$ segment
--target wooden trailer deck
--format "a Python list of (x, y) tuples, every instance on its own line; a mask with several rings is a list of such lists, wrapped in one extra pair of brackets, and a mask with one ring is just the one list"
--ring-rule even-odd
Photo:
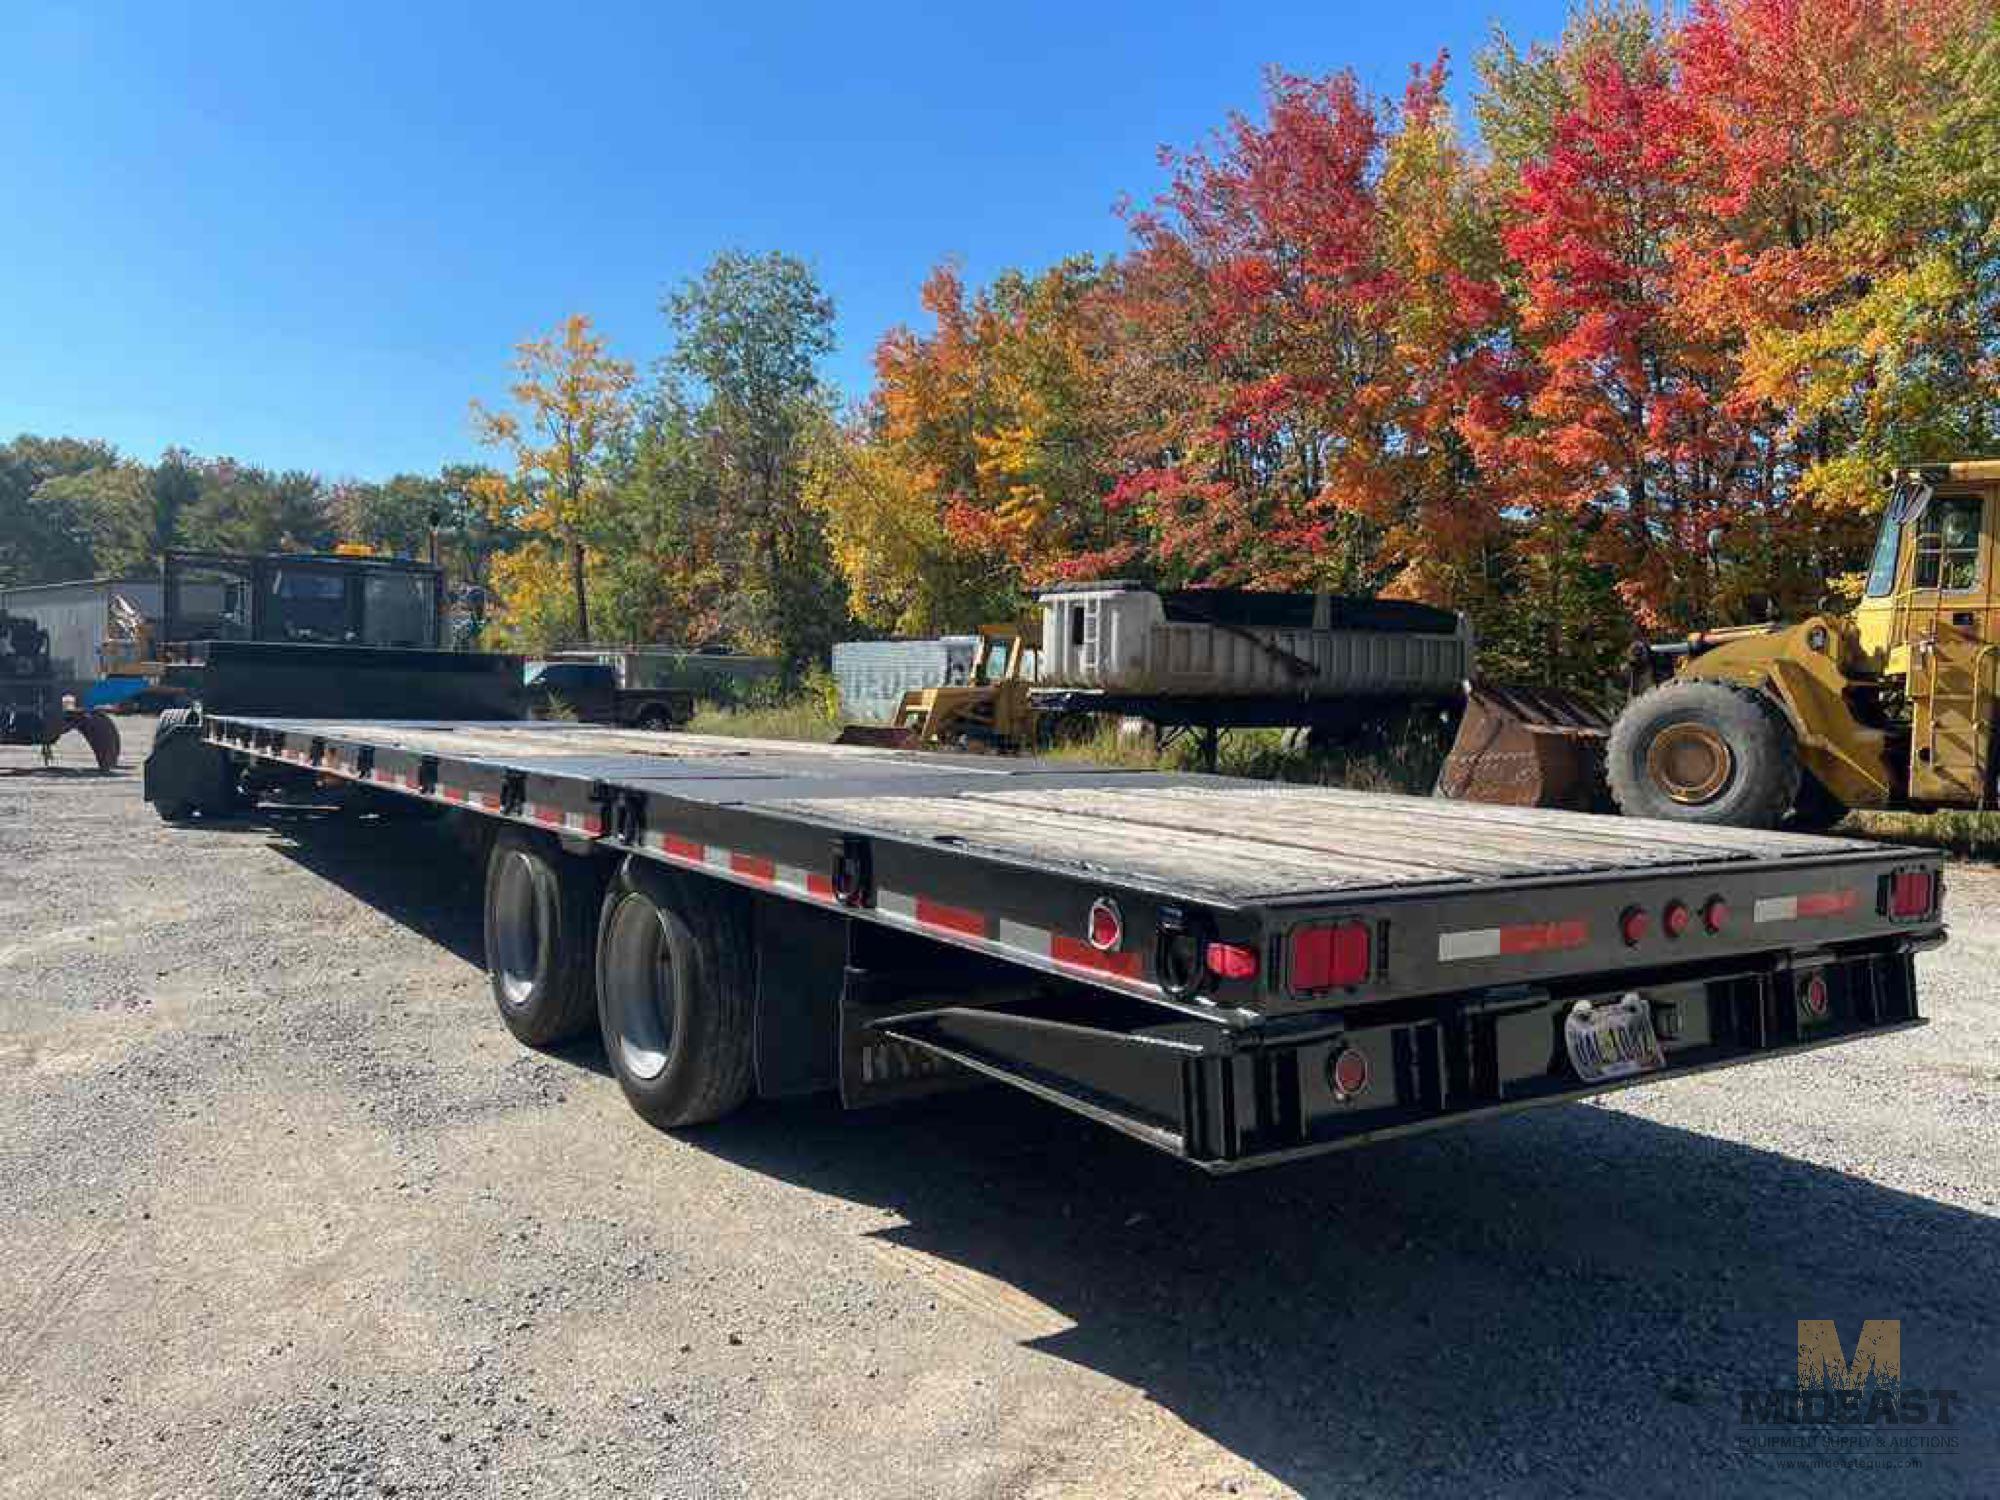
[(666, 735), (560, 723), (347, 722), (259, 718), (249, 722), (298, 742), (315, 740), (648, 794), (811, 823), (815, 828), (919, 843), (1231, 905), (1247, 905), (1371, 891), (1477, 886), (1524, 880), (1882, 854), (1881, 846), (1824, 837), (1649, 821), (1187, 774), (1101, 769), (1076, 764), (675, 733)]

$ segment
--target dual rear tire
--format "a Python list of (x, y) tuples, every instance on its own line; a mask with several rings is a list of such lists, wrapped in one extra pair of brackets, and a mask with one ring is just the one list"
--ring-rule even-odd
[(733, 888), (628, 860), (613, 873), (602, 857), (566, 854), (557, 839), (510, 827), (496, 838), (488, 858), (485, 907), (487, 969), (495, 1003), (511, 1033), (529, 1046), (548, 1047), (576, 1039), (597, 1025), (612, 1070), (632, 1108), (652, 1123), (669, 1129), (718, 1119), (741, 1104), (752, 1090), (754, 975), (749, 898)]

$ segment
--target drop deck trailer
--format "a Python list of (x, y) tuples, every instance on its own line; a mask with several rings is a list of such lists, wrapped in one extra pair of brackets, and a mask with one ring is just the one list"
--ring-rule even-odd
[(1913, 956), (1943, 941), (1940, 860), (1930, 853), (1815, 837), (1523, 810), (1206, 777), (536, 723), (346, 722), (219, 714), (177, 725), (166, 764), (147, 766), (149, 800), (196, 762), (226, 763), (256, 790), (359, 788), (357, 803), (416, 798), (488, 829), (487, 960), (502, 1018), (537, 1044), (600, 1024), (614, 1073), (639, 1112), (669, 1127), (715, 1118), (747, 1098), (836, 1088), (855, 1106), (987, 1076), (1083, 1114), (1214, 1172), (1267, 1164), (1399, 1133), (1919, 1025)]

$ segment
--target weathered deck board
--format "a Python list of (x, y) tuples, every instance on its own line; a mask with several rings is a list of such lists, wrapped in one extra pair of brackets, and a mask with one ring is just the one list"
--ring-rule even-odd
[(633, 731), (562, 723), (468, 724), (259, 720), (275, 728), (395, 749), (585, 778), (802, 819), (857, 832), (953, 845), (986, 855), (1235, 902), (1613, 871), (1834, 854), (1868, 846), (1818, 837), (1522, 809), (1305, 786), (864, 747)]

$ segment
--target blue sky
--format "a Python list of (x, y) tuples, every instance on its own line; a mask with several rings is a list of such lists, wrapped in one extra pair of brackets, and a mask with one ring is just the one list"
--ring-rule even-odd
[(955, 256), (971, 279), (1124, 243), (1112, 205), (1158, 186), (1157, 147), (1195, 142), (1234, 109), (1255, 109), (1265, 65), (1312, 73), (1350, 65), (1372, 91), (1398, 92), (1411, 62), (1450, 48), (1463, 100), (1471, 59), (1496, 19), (1521, 40), (1555, 34), (1561, 0), (1438, 0), (1422, 5), (1148, 3), (931, 5), (680, 4), (98, 5), (0, 0), (0, 199), (9, 209), (0, 259), (0, 430), (101, 436), (146, 459), (170, 443), (267, 464), (374, 478), (478, 455), (465, 418), (468, 399), (501, 395), (512, 345), (575, 310), (591, 313), (622, 355), (646, 365), (663, 349), (660, 296), (722, 248), (783, 249), (810, 261), (838, 306), (840, 349), (827, 369), (850, 395), (866, 391), (870, 350), (885, 328), (920, 319), (916, 292), (929, 266)]

